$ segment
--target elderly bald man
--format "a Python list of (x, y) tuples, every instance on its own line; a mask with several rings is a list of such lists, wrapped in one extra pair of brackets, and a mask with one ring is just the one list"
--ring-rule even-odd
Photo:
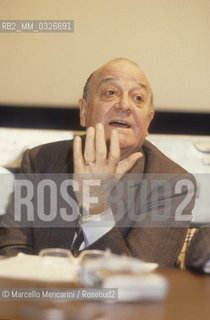
[[(15, 221), (15, 210), (11, 203), (7, 214), (4, 218), (0, 232), (0, 254), (14, 255), (21, 251), (30, 254), (38, 254), (41, 249), (52, 247), (66, 248), (79, 254), (82, 249), (97, 249), (104, 250), (108, 248), (116, 254), (126, 254), (165, 266), (174, 266), (183, 245), (188, 226), (191, 219), (191, 213), (194, 203), (195, 183), (193, 177), (177, 164), (170, 160), (146, 139), (149, 127), (154, 115), (152, 92), (148, 80), (137, 64), (125, 58), (118, 58), (107, 63), (92, 73), (85, 85), (83, 92), (83, 96), (79, 101), (81, 126), (86, 128), (86, 135), (82, 137), (75, 137), (74, 142), (70, 141), (57, 142), (40, 146), (25, 152), (22, 163), (22, 171), (26, 174), (42, 173), (49, 174), (58, 173), (62, 174), (73, 173), (73, 191), (70, 191), (71, 197), (65, 197), (67, 203), (71, 198), (72, 208), (65, 208), (70, 217), (76, 205), (78, 213), (74, 220), (59, 224), (44, 224), (37, 227), (31, 221), (27, 227), (22, 228), (21, 222)], [(80, 189), (86, 177), (91, 177), (97, 183), (88, 187), (93, 193), (88, 199)], [(116, 198), (116, 194), (121, 194), (121, 198)], [(88, 204), (84, 199), (91, 200)], [(62, 217), (63, 211), (58, 210)]]

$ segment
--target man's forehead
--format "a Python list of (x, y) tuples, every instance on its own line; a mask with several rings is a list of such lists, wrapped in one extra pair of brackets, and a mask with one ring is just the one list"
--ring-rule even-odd
[(125, 79), (129, 81), (134, 81), (140, 86), (145, 88), (148, 87), (148, 82), (146, 77), (141, 69), (135, 64), (131, 62), (127, 61), (119, 60), (121, 61), (113, 61), (108, 63), (104, 65), (100, 68), (96, 70), (93, 74), (92, 80), (97, 83), (97, 87), (99, 83), (105, 83), (111, 81), (120, 81), (121, 79)]
[[(121, 78), (122, 77), (106, 76), (100, 80), (97, 84), (98, 88), (99, 87), (104, 84), (108, 84), (111, 83), (115, 84), (119, 82), (120, 82)], [(144, 81), (137, 81), (139, 80), (135, 81), (136, 85), (136, 87), (147, 89), (147, 87), (148, 87), (146, 82)]]

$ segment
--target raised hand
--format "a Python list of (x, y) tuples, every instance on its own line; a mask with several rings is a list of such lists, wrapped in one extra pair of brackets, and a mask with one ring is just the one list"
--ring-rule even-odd
[(126, 159), (119, 163), (120, 159), (120, 144), (117, 130), (113, 129), (111, 133), (109, 149), (107, 151), (107, 144), (106, 144), (104, 128), (102, 124), (98, 123), (95, 128), (89, 127), (87, 130), (84, 153), (83, 156), (81, 139), (79, 136), (75, 137), (73, 150), (74, 164), (74, 179), (77, 183), (77, 187), (75, 193), (77, 197), (79, 204), (84, 204), (86, 198), (83, 189), (84, 185), (83, 183), (86, 178), (96, 182), (95, 186), (91, 186), (92, 194), (100, 200), (96, 203), (91, 205), (92, 210), (89, 211), (90, 214), (98, 213), (103, 210), (106, 206), (109, 195), (111, 191), (107, 186), (110, 180), (115, 180), (119, 179), (119, 176), (128, 172), (138, 159), (142, 157), (142, 153), (138, 152), (132, 154)]

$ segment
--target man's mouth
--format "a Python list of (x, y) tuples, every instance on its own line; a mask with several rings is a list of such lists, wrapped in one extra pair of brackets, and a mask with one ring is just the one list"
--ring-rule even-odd
[(131, 127), (129, 123), (125, 121), (121, 120), (114, 120), (112, 121), (111, 122), (110, 120), (109, 125), (115, 128), (129, 128)]

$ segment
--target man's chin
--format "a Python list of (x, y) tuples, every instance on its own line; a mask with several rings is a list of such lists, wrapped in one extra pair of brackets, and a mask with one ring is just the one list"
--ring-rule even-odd
[(137, 145), (137, 142), (132, 140), (133, 139), (120, 139), (120, 146), (121, 156), (123, 155), (127, 157), (131, 154), (139, 151), (141, 147), (144, 142), (144, 140), (140, 141), (139, 140)]
[(131, 142), (129, 141), (124, 140), (126, 139), (120, 139), (120, 148), (121, 152), (124, 151), (128, 150), (133, 149), (133, 146)]

